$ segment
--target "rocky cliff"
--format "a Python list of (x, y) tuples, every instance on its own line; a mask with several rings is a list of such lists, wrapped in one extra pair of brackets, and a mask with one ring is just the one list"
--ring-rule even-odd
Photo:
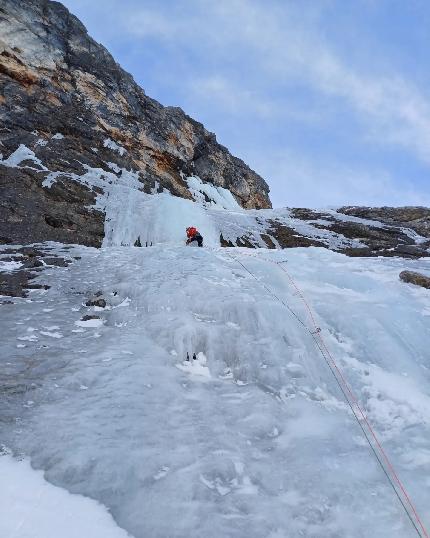
[(422, 207), (377, 208), (357, 207), (344, 207), (338, 209), (314, 210), (306, 208), (277, 209), (265, 211), (253, 212), (254, 224), (249, 218), (244, 226), (235, 228), (235, 236), (230, 233), (228, 240), (222, 236), (224, 246), (234, 246), (282, 248), (317, 246), (340, 252), (352, 257), (398, 257), (414, 259), (430, 256), (430, 209)]
[[(185, 178), (194, 174), (206, 182), (229, 189), (243, 208), (270, 208), (269, 188), (262, 178), (217, 142), (216, 137), (179, 108), (165, 107), (147, 95), (115, 61), (106, 49), (91, 38), (82, 23), (60, 3), (47, 0), (0, 0), (0, 149), (3, 165), (0, 164), (0, 217), (2, 242), (28, 242), (48, 239), (99, 246), (103, 237), (104, 212), (88, 208), (97, 195), (96, 191), (74, 180), (74, 175), (83, 175), (90, 167), (120, 174), (121, 169), (135, 171), (145, 193), (166, 189), (175, 195), (191, 199)], [(49, 174), (56, 173), (56, 184), (51, 188), (41, 185)]]
[[(129, 223), (126, 236), (115, 239), (109, 236), (117, 227), (124, 228), (124, 221), (142, 220), (142, 193), (156, 194), (166, 190), (175, 196), (197, 201), (209, 210), (219, 196), (218, 188), (228, 189), (235, 197), (221, 208), (234, 212), (221, 218), (219, 210), (212, 214), (221, 245), (276, 248), (319, 246), (342, 252), (350, 256), (399, 256), (412, 259), (430, 255), (430, 209), (421, 207), (388, 208), (344, 207), (337, 210), (314, 210), (302, 208), (270, 210), (269, 189), (263, 179), (216, 141), (216, 137), (178, 108), (165, 107), (149, 97), (115, 61), (105, 48), (89, 37), (83, 25), (60, 3), (47, 0), (0, 0), (0, 243), (28, 244), (50, 240), (94, 246), (105, 244), (133, 244), (144, 231)], [(240, 213), (236, 201), (244, 208), (252, 210)]]
[(379, 221), (391, 226), (399, 226), (409, 228), (413, 230), (418, 234), (426, 238), (430, 238), (430, 209), (425, 207), (416, 207), (412, 206), (398, 207), (361, 207), (351, 206), (339, 208), (339, 212), (348, 215)]

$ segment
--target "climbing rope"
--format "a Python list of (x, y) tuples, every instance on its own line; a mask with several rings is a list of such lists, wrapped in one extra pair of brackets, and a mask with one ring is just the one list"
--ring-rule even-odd
[(247, 256), (277, 265), (287, 276), (290, 283), (305, 306), (311, 320), (312, 328), (308, 326), (289, 305), (286, 301), (282, 299), (247, 267), (231, 253), (226, 251), (227, 255), (236, 262), (247, 272), (264, 288), (267, 293), (273, 297), (289, 311), (311, 336), (335, 379), (363, 434), (382, 470), (417, 534), (421, 538), (429, 538), (429, 535), (415, 507), (374, 430), (345, 377), (325, 343), (320, 329), (317, 325), (311, 307), (293, 278), (283, 265), (284, 261), (279, 262), (247, 253), (239, 252), (241, 256)]

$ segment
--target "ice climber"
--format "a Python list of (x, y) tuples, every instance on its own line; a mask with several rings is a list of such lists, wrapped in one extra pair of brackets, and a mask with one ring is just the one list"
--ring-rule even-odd
[(203, 247), (203, 238), (202, 236), (195, 227), (187, 227), (186, 229), (187, 239), (186, 244), (188, 245), (194, 241), (197, 241), (199, 247)]

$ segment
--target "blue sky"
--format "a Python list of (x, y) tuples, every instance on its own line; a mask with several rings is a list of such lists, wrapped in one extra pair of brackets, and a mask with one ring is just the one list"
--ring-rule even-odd
[(428, 57), (430, 46), (430, 2), (422, 0), (93, 0), (64, 0), (64, 4), (83, 21), (91, 35), (104, 45), (150, 96), (167, 105), (179, 106), (217, 135), (217, 139), (264, 177), (270, 186), (273, 206), (400, 205), (430, 205), (430, 73)]

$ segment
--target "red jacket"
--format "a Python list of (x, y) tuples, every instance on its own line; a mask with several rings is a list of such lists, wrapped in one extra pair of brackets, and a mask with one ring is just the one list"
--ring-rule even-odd
[(189, 238), (193, 238), (198, 232), (196, 228), (194, 227), (188, 227), (186, 231), (188, 239)]

